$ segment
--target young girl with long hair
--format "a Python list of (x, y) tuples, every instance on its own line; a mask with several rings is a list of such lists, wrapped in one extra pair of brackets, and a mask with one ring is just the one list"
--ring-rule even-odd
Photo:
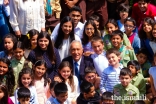
[(0, 84), (0, 104), (14, 104), (11, 99), (10, 99), (8, 94), (8, 90), (6, 86), (2, 84)]
[(152, 29), (152, 34), (151, 39), (149, 43), (151, 48), (152, 48), (154, 54), (155, 52), (156, 54), (156, 23), (154, 23)]
[(139, 32), (139, 36), (141, 43), (141, 47), (146, 49), (148, 52), (148, 58), (151, 63), (153, 60), (153, 56), (154, 54), (151, 48), (149, 43), (152, 37), (152, 27), (154, 23), (154, 20), (152, 18), (148, 17), (146, 17), (143, 22), (143, 23)]
[(15, 104), (19, 104), (18, 99), (17, 101), (18, 98), (17, 93), (19, 88), (21, 87), (25, 87), (29, 89), (31, 93), (30, 102), (30, 104), (40, 104), (38, 102), (36, 90), (34, 86), (33, 79), (34, 79), (34, 75), (32, 69), (27, 67), (28, 68), (23, 68), (19, 74), (18, 81), (18, 87), (15, 92)]
[(9, 59), (11, 59), (13, 55), (13, 47), (14, 45), (17, 41), (16, 37), (12, 34), (7, 34), (4, 38), (4, 51), (1, 51), (0, 54), (0, 58), (4, 58), (5, 57)]
[(45, 104), (49, 95), (50, 95), (49, 90), (49, 82), (50, 82), (47, 77), (47, 72), (46, 74), (47, 69), (46, 62), (43, 60), (39, 60), (37, 61), (36, 61), (33, 68), (34, 76), (34, 84), (36, 89), (37, 95), (38, 100), (39, 104)]
[(29, 53), (28, 60), (32, 62), (34, 65), (36, 61), (42, 59), (45, 61), (46, 61), (47, 67), (47, 69), (48, 77), (52, 79), (50, 80), (53, 80), (53, 78), (57, 72), (57, 70), (61, 60), (60, 59), (59, 53), (57, 49), (55, 48), (54, 47), (52, 42), (50, 38), (50, 35), (46, 32), (41, 32), (38, 37), (37, 40), (37, 47)]
[(63, 82), (66, 83), (66, 84), (68, 88), (68, 98), (67, 100), (71, 103), (75, 103), (78, 96), (80, 92), (79, 87), (79, 83), (77, 77), (73, 75), (73, 71), (71, 66), (69, 62), (67, 61), (63, 61), (60, 65), (58, 69), (58, 72), (59, 78), (56, 79), (54, 78), (55, 81)]
[(61, 21), (57, 37), (56, 38), (55, 40), (54, 38), (55, 44), (54, 43), (55, 48), (56, 48), (58, 49), (61, 60), (65, 58), (70, 55), (69, 52), (70, 43), (74, 40), (77, 40), (81, 42), (80, 38), (78, 37), (80, 36), (75, 35), (74, 32), (74, 24), (72, 19), (68, 16), (64, 17)]
[(93, 20), (88, 20), (85, 24), (83, 34), (82, 43), (84, 51), (84, 55), (86, 56), (90, 56), (89, 55), (94, 53), (94, 52), (91, 45), (91, 39), (96, 36), (99, 36), (100, 37), (99, 33), (97, 29), (96, 25)]
[(9, 96), (11, 96), (13, 94), (14, 90), (15, 82), (15, 78), (13, 72), (13, 68), (12, 70), (11, 64), (9, 60), (10, 59), (4, 58), (0, 58), (0, 80), (1, 84), (3, 84), (7, 87)]
[(39, 32), (35, 29), (33, 29), (29, 31), (28, 32), (23, 42), (25, 49), (25, 53), (24, 54), (25, 58), (27, 58), (29, 54), (32, 49), (36, 48), (37, 44), (37, 38), (39, 34)]

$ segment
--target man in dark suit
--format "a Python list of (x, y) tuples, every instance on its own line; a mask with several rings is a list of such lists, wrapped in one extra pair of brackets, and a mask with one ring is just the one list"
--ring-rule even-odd
[(83, 56), (83, 49), (82, 45), (79, 41), (75, 40), (70, 44), (70, 54), (72, 55), (62, 60), (65, 61), (67, 61), (72, 65), (73, 69), (74, 75), (78, 77), (79, 83), (84, 77), (84, 71), (87, 66), (91, 66), (95, 67), (94, 66), (92, 58), (85, 56)]

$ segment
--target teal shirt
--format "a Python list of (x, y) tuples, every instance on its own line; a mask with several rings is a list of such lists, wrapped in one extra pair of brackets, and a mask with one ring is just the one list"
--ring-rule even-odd
[[(21, 70), (22, 70), (25, 63), (25, 58), (23, 57), (22, 56), (21, 60), (16, 60), (18, 59), (14, 58), (11, 60), (11, 67), (13, 68), (13, 72), (15, 77), (15, 87), (16, 89), (18, 77)], [(32, 65), (30, 61), (29, 64), (28, 64), (31, 69), (32, 67)]]
[(119, 50), (121, 53), (121, 58), (120, 63), (125, 67), (127, 67), (127, 63), (131, 60), (137, 60), (136, 56), (133, 49), (127, 49), (127, 47), (123, 45), (122, 45), (120, 49)]
[(144, 95), (146, 92), (146, 81), (143, 76), (143, 75), (139, 73), (134, 77), (132, 78), (131, 83), (131, 84), (135, 86), (139, 89), (140, 95)]
[(148, 61), (147, 61), (142, 65), (141, 66), (141, 67), (144, 78), (149, 78), (149, 68), (152, 66), (150, 62)]
[(127, 87), (124, 87), (120, 84), (119, 84), (115, 86), (114, 87), (114, 93), (113, 100), (115, 100), (115, 104), (134, 104), (135, 99), (134, 101), (133, 99), (131, 100), (128, 98), (133, 97), (137, 99), (138, 98), (139, 100), (139, 92), (138, 88), (137, 88), (133, 85), (130, 83), (129, 84)]
[[(107, 50), (113, 47), (111, 41), (111, 36), (108, 34), (107, 33), (104, 37), (103, 42), (104, 40), (104, 49)], [(123, 45), (127, 46), (131, 46), (131, 44), (126, 34), (124, 32), (123, 39)]]

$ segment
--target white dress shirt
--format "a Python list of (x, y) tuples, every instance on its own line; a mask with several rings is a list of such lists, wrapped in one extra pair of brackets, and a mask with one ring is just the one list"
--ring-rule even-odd
[[(61, 60), (65, 58), (70, 55), (69, 49), (70, 45), (70, 36), (68, 39), (64, 39), (62, 45), (63, 46), (59, 49), (58, 49)], [(75, 40), (77, 40), (81, 42), (80, 38), (76, 35), (75, 36)]]
[[(80, 39), (81, 39), (83, 35), (84, 25), (84, 24), (80, 22), (79, 21), (77, 25), (74, 29), (74, 34), (80, 37)], [(51, 39), (55, 42), (56, 38), (57, 38), (58, 32), (60, 25), (60, 23), (58, 23), (55, 27), (51, 35)]]
[(20, 29), (21, 34), (26, 35), (28, 31), (32, 30), (30, 29), (35, 29), (39, 31), (40, 33), (41, 29), (41, 28), (45, 28), (45, 15), (44, 4), (43, 0), (25, 0), (27, 1), (21, 0), (10, 0), (10, 20), (9, 20), (12, 27), (14, 31), (19, 31)]
[(74, 85), (73, 88), (74, 86), (74, 91), (72, 91), (72, 89), (68, 82), (65, 82), (67, 86), (68, 90), (68, 96), (67, 101), (70, 103), (68, 104), (73, 104), (71, 103), (72, 101), (72, 100), (77, 98), (78, 97), (80, 93), (79, 84), (77, 77), (74, 75), (73, 76)]
[(99, 54), (95, 54), (97, 53), (91, 55), (91, 57), (93, 60), (94, 65), (97, 72), (100, 77), (102, 77), (102, 73), (104, 69), (108, 67), (109, 63), (106, 57), (106, 52), (104, 52), (98, 55)]

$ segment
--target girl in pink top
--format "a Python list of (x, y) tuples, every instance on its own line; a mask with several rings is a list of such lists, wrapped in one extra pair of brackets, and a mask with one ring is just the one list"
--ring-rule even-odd
[(34, 70), (33, 68), (34, 74), (34, 84), (36, 89), (37, 95), (38, 100), (39, 104), (45, 104), (47, 100), (48, 96), (50, 92), (47, 90), (49, 90), (49, 86), (48, 82), (51, 82), (47, 79), (46, 72), (47, 71), (46, 62), (43, 60), (38, 60), (34, 65)]
[(2, 84), (0, 84), (0, 104), (14, 104), (10, 98), (8, 96), (8, 91), (6, 86)]

